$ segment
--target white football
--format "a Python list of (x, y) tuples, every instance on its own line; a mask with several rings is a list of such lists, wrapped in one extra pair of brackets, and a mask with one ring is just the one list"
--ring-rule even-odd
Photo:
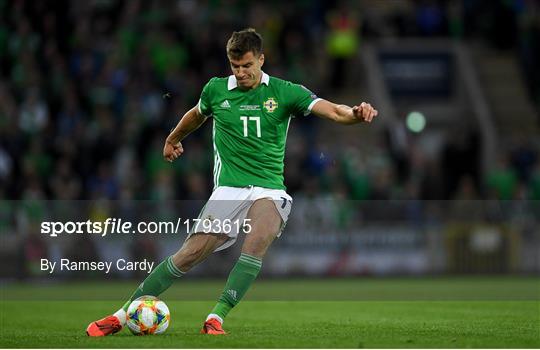
[(160, 334), (165, 332), (169, 325), (170, 321), (170, 314), (169, 309), (165, 303), (156, 297), (146, 295), (135, 299), (129, 306), (127, 312), (127, 326), (133, 334), (138, 335)]

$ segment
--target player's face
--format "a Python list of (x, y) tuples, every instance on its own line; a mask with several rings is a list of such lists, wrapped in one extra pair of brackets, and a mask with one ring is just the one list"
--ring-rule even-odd
[(230, 57), (229, 58), (231, 69), (237, 80), (238, 86), (242, 89), (251, 89), (257, 87), (260, 82), (261, 77), (262, 73), (261, 68), (264, 63), (264, 54), (255, 55), (250, 51), (243, 55), (240, 59), (234, 59)]

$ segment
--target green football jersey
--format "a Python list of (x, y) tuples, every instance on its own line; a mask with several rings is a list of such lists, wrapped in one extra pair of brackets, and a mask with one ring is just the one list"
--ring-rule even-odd
[(287, 133), (291, 117), (309, 114), (313, 105), (320, 99), (303, 86), (269, 76), (264, 72), (260, 84), (256, 89), (244, 90), (238, 88), (236, 78), (232, 75), (226, 78), (212, 78), (203, 89), (198, 107), (201, 114), (213, 117), (214, 177), (214, 186), (246, 187), (250, 185), (273, 189), (284, 189), (284, 158)]

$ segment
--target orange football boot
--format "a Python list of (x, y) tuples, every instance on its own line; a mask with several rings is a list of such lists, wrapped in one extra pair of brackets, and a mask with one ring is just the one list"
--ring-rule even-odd
[(205, 322), (203, 327), (200, 332), (202, 334), (220, 335), (224, 335), (227, 334), (222, 328), (222, 326), (220, 322), (216, 319), (215, 318), (211, 318)]
[(111, 315), (97, 321), (90, 323), (86, 330), (87, 335), (93, 337), (97, 337), (110, 335), (116, 333), (122, 329), (120, 322), (116, 316)]

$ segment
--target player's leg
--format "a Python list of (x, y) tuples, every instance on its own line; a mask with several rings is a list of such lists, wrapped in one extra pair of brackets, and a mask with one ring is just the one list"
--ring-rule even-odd
[(208, 316), (204, 326), (201, 332), (209, 334), (225, 334), (221, 327), (224, 319), (232, 308), (239, 303), (261, 270), (262, 264), (262, 260), (267, 250), (282, 228), (283, 220), (276, 207), (274, 201), (266, 199), (260, 199), (255, 201), (249, 210), (247, 217), (251, 226), (251, 231), (246, 236), (242, 249), (241, 256), (233, 268), (230, 273), (224, 289), (216, 305)]
[(161, 262), (139, 286), (132, 294), (122, 308), (112, 315), (91, 323), (87, 329), (88, 336), (104, 336), (118, 332), (126, 322), (126, 311), (132, 301), (141, 296), (146, 295), (158, 296), (172, 285), (175, 280), (181, 277), (194, 266), (201, 262), (228, 239), (226, 235), (199, 233), (190, 236), (185, 242), (178, 252)]
[(176, 279), (181, 277), (192, 268), (207, 258), (216, 248), (224, 243), (229, 238), (224, 235), (209, 233), (198, 233), (190, 236), (179, 250), (173, 255), (169, 257), (159, 264), (149, 276), (143, 281), (124, 305), (122, 310), (126, 311), (131, 302), (141, 296), (146, 295), (158, 296), (171, 286)]

